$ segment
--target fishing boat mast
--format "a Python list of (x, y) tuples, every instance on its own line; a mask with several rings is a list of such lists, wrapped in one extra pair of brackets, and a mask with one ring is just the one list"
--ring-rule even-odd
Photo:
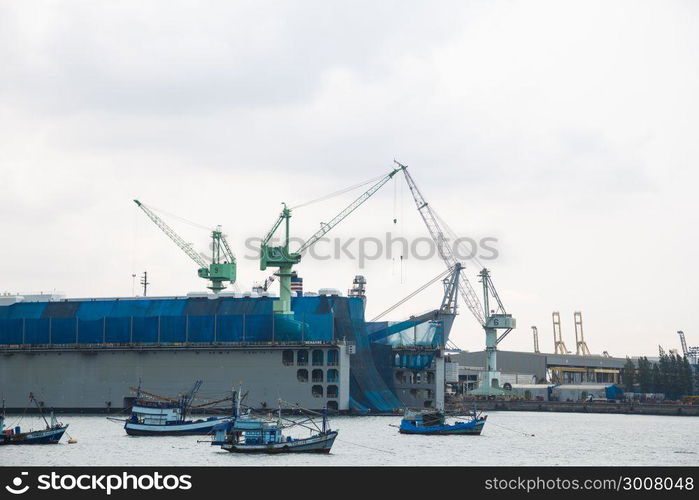
[(241, 402), (242, 384), (243, 383), (239, 384), (239, 388), (236, 395), (236, 409), (235, 414), (236, 418), (240, 416), (241, 406)]
[(47, 428), (51, 427), (46, 419), (41, 406), (40, 406), (33, 393), (34, 392), (30, 392), (29, 397), (30, 401), (34, 402), (34, 403), (37, 407), (41, 416), (45, 423)]
[(202, 380), (197, 380), (192, 388), (189, 393), (184, 395), (180, 400), (182, 419), (186, 419), (186, 415), (189, 408), (190, 407), (195, 395), (199, 390), (203, 382)]

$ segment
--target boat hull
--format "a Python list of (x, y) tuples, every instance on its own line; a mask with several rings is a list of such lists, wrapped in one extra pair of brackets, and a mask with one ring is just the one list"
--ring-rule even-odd
[(46, 444), (57, 444), (60, 440), (67, 429), (67, 425), (57, 428), (10, 435), (4, 435), (0, 436), (0, 445), (23, 445)]
[(480, 435), (485, 424), (486, 418), (448, 425), (427, 426), (421, 427), (415, 426), (405, 421), (401, 422), (399, 432), (403, 434), (424, 435)]
[(277, 443), (253, 445), (227, 443), (221, 446), (225, 450), (234, 453), (249, 453), (268, 454), (291, 453), (329, 453), (337, 435), (337, 431), (332, 431), (325, 434), (320, 434), (309, 438)]
[(230, 419), (216, 419), (209, 420), (189, 422), (177, 424), (159, 425), (145, 424), (141, 424), (128, 421), (125, 423), (124, 428), (127, 434), (133, 436), (173, 436), (196, 435), (207, 435), (211, 433), (216, 425), (229, 420)]

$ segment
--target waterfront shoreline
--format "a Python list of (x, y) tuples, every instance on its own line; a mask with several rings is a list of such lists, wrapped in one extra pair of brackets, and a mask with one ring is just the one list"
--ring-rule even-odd
[(474, 400), (448, 404), (447, 409), (470, 411), (475, 404), (479, 410), (492, 411), (523, 411), (546, 412), (581, 413), (624, 414), (639, 415), (684, 416), (699, 416), (699, 405), (657, 403), (595, 402), (526, 401), (518, 400)]

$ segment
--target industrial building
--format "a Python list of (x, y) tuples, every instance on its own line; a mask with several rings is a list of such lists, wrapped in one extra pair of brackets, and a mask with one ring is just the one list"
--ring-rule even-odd
[[(620, 382), (620, 373), (627, 359), (604, 356), (564, 354), (534, 353), (499, 350), (497, 354), (498, 358), (498, 368), (501, 373), (501, 385), (508, 383), (528, 383), (579, 384), (589, 383), (604, 384), (616, 384)], [(470, 390), (479, 373), (485, 371), (487, 356), (487, 351), (477, 351), (475, 352), (464, 352), (450, 355), (450, 361), (468, 369), (459, 371), (460, 377), (465, 377), (467, 383), (466, 392)], [(515, 381), (508, 380), (513, 375), (519, 375)]]

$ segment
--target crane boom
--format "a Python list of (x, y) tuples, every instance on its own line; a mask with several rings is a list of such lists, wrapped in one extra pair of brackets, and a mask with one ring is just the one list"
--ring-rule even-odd
[(235, 257), (225, 236), (225, 235), (221, 234), (220, 239), (224, 255), (227, 262), (233, 263), (237, 261)]
[[(291, 209), (284, 204), (282, 211), (272, 227), (262, 240), (260, 248), (260, 270), (264, 270), (268, 267), (275, 267), (279, 269), (275, 274), (279, 277), (280, 291), (278, 300), (273, 303), (273, 309), (276, 314), (285, 316), (291, 314), (291, 283), (292, 267), (300, 262), (302, 257), (301, 253), (318, 241), (326, 234), (374, 194), (398, 172), (406, 168), (401, 166), (394, 169), (387, 175), (383, 177), (338, 214), (329, 223), (323, 224), (321, 228), (302, 244), (297, 251), (291, 252), (289, 248), (289, 223), (291, 216)], [(279, 246), (273, 246), (269, 245), (275, 233), (284, 222), (285, 231), (283, 244)]]
[(680, 338), (682, 351), (684, 356), (688, 356), (689, 352), (687, 345), (685, 336), (683, 331), (679, 331), (677, 332)]
[(307, 240), (303, 243), (297, 252), (300, 253), (314, 244), (361, 205), (392, 178), (395, 174), (405, 169), (407, 167), (400, 166), (382, 178), (370, 188), (334, 217), (330, 222), (322, 224), (320, 229)]
[(198, 276), (211, 282), (209, 289), (216, 293), (226, 288), (225, 282), (235, 283), (237, 266), (235, 257), (222, 231), (221, 226), (217, 226), (211, 233), (212, 243), (212, 256), (211, 263), (207, 263), (205, 259), (193, 249), (191, 244), (186, 242), (159, 217), (138, 200), (133, 200), (161, 230), (199, 266)]
[[(470, 311), (485, 331), (486, 341), (486, 368), (479, 386), (472, 394), (488, 395), (504, 394), (500, 387), (500, 374), (497, 370), (497, 345), (516, 327), (516, 321), (511, 314), (507, 314), (503, 304), (491, 280), (489, 270), (484, 267), (479, 274), (483, 289), (483, 303), (479, 298), (463, 271), (459, 276), (458, 286), (459, 292)], [(436, 246), (440, 256), (449, 269), (458, 264), (452, 244), (447, 234), (450, 234), (447, 224), (441, 220), (427, 202), (405, 166), (394, 160), (396, 164), (403, 168), (405, 178), (419, 212)], [(498, 310), (490, 310), (490, 297), (494, 298), (497, 303)], [(498, 335), (498, 330), (505, 330), (502, 334)]]
[[(396, 161), (396, 162), (402, 169), (407, 183), (413, 197), (418, 210), (431, 236), (437, 247), (438, 252), (448, 268), (452, 268), (457, 264), (457, 260), (455, 256), (449, 240), (445, 234), (440, 224), (436, 215), (423, 196), (412, 177), (405, 166)], [(485, 325), (485, 318), (483, 314), (483, 307), (474, 289), (464, 273), (460, 273), (459, 278), (459, 291), (464, 301), (471, 312), (476, 319), (481, 325)]]
[(159, 217), (147, 207), (138, 200), (134, 200), (138, 207), (142, 209), (147, 216), (182, 250), (193, 260), (195, 261), (200, 268), (208, 268), (207, 262), (193, 249), (191, 244), (186, 242), (178, 235)]

